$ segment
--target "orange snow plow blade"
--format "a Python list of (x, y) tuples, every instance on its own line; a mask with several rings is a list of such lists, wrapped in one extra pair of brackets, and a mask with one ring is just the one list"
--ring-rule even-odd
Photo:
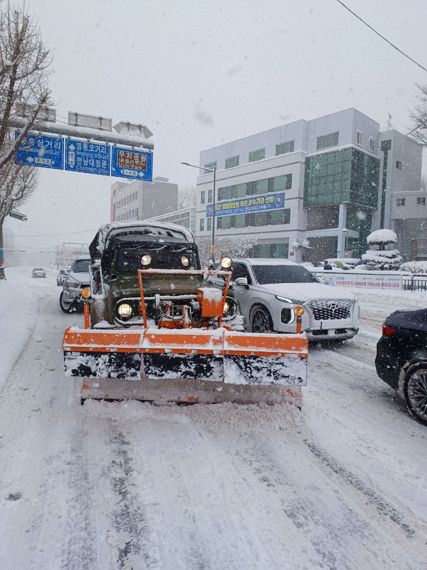
[[(72, 327), (65, 331), (63, 345), (66, 375), (82, 377), (81, 400), (89, 398), (117, 400), (130, 398), (147, 401), (166, 402), (240, 402), (244, 403), (292, 401), (298, 404), (301, 399), (301, 386), (306, 384), (308, 344), (305, 334), (280, 335), (276, 334), (255, 334), (232, 331), (221, 324), (231, 274), (223, 271), (161, 270), (138, 270), (142, 325), (130, 328), (91, 328), (87, 305), (85, 309), (87, 328), (83, 329)], [(166, 278), (171, 284), (176, 276), (187, 279), (189, 292), (183, 305), (178, 305), (182, 297), (158, 294), (156, 304), (158, 310), (154, 325), (150, 325), (147, 311), (144, 278), (148, 281)], [(208, 277), (219, 277), (223, 279), (222, 288), (213, 287)], [(175, 313), (173, 307), (173, 299), (178, 302)]]
[(163, 329), (155, 328), (124, 330), (112, 330), (80, 329), (73, 327), (65, 331), (63, 346), (66, 375), (83, 377), (81, 396), (83, 400), (89, 398), (118, 400), (130, 398), (147, 401), (201, 403), (234, 402), (247, 403), (291, 401), (299, 405), (301, 397), (301, 386), (306, 384), (308, 344), (305, 334), (284, 335), (272, 334), (255, 334), (230, 331), (222, 327), (214, 330), (192, 329)]

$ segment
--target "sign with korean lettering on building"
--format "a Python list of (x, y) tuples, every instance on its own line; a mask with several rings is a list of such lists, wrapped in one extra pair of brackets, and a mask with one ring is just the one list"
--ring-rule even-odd
[(65, 170), (69, 171), (94, 174), (110, 176), (111, 152), (110, 145), (79, 140), (70, 138), (66, 140), (65, 153)]
[[(285, 192), (277, 192), (254, 196), (248, 196), (241, 198), (218, 202), (215, 206), (215, 217), (219, 217), (223, 216), (241, 214), (261, 212), (270, 210), (281, 209), (285, 208)], [(209, 218), (213, 215), (213, 205), (209, 204), (206, 209), (206, 213)]]
[[(63, 138), (47, 135), (41, 135), (33, 133), (29, 133), (24, 139), (22, 143), (16, 151), (15, 156), (15, 162), (18, 164), (33, 167), (38, 167), (56, 169), (63, 169), (64, 165)], [(16, 131), (15, 136), (17, 139), (19, 136), (19, 131)]]
[(148, 181), (152, 181), (152, 176), (153, 156), (151, 152), (121, 147), (113, 147), (112, 152), (111, 176), (128, 178)]

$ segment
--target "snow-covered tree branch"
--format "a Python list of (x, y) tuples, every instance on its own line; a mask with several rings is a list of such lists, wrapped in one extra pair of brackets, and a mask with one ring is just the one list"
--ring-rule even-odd
[[(34, 189), (36, 184), (36, 174), (32, 169), (15, 165), (15, 152), (31, 129), (37, 128), (41, 109), (49, 103), (50, 94), (47, 83), (49, 66), (51, 62), (48, 50), (44, 47), (39, 30), (31, 16), (23, 9), (18, 9), (8, 5), (4, 8), (0, 8), (0, 255), (3, 245), (3, 222), (13, 208), (22, 203)], [(11, 122), (17, 115), (17, 106), (24, 106), (27, 110), (25, 123), (17, 136)], [(4, 277), (4, 270), (0, 268), (0, 278)]]

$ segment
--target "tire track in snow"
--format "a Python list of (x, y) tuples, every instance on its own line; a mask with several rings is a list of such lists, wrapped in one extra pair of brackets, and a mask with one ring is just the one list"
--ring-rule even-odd
[(64, 550), (62, 568), (68, 570), (93, 570), (96, 566), (96, 532), (91, 519), (91, 511), (93, 507), (92, 494), (93, 489), (90, 483), (88, 460), (88, 432), (86, 418), (82, 415), (82, 425), (75, 428), (71, 440), (69, 474), (69, 487), (72, 495), (68, 500), (67, 534), (69, 538)]
[(367, 537), (364, 522), (357, 519), (357, 514), (346, 508), (344, 525), (338, 524), (328, 516), (328, 512), (322, 512), (318, 505), (312, 502), (309, 497), (305, 498), (301, 490), (296, 488), (293, 482), (276, 462), (264, 444), (252, 435), (249, 439), (253, 445), (243, 452), (236, 453), (242, 461), (249, 466), (260, 482), (270, 492), (278, 495), (282, 511), (299, 532), (304, 533), (306, 541), (310, 544), (320, 559), (310, 561), (311, 567), (327, 568), (329, 570), (337, 570), (347, 566), (349, 559), (337, 558), (330, 545), (340, 544), (338, 552), (342, 553), (346, 552), (345, 543), (349, 527), (353, 536), (358, 535), (362, 541)]
[(372, 505), (380, 516), (392, 522), (409, 538), (414, 537), (416, 533), (415, 529), (411, 527), (410, 523), (405, 522), (403, 515), (383, 498), (378, 493), (368, 486), (359, 478), (349, 470), (340, 464), (323, 450), (311, 442), (305, 439), (304, 443), (315, 457), (320, 461), (322, 465), (326, 467), (359, 492), (367, 499), (368, 504)]
[(157, 554), (155, 550), (149, 548), (151, 531), (145, 509), (139, 502), (137, 495), (131, 491), (134, 468), (133, 459), (129, 451), (130, 444), (124, 433), (120, 428), (117, 420), (107, 419), (108, 442), (114, 453), (114, 457), (107, 469), (108, 476), (113, 493), (117, 500), (115, 507), (111, 514), (113, 527), (117, 534), (108, 541), (115, 548), (118, 568), (132, 568), (133, 563), (138, 559), (138, 568), (154, 568), (159, 566)]

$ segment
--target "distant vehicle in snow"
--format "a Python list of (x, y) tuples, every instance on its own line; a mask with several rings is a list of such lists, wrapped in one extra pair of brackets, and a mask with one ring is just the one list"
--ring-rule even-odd
[(234, 260), (232, 275), (232, 288), (249, 330), (253, 332), (277, 332), (290, 333), (295, 329), (295, 308), (299, 305), (303, 306), (305, 311), (302, 320), (302, 326), (310, 340), (345, 340), (355, 336), (359, 328), (359, 306), (355, 297), (351, 292), (337, 287), (322, 284), (303, 266), (287, 260), (250, 258)]
[(376, 367), (378, 376), (391, 387), (398, 391), (399, 395), (405, 402), (409, 411), (420, 423), (427, 425), (427, 308), (412, 310), (396, 311), (387, 317), (382, 329), (382, 336), (377, 344)]
[(329, 258), (323, 262), (323, 266), (327, 262), (331, 267), (332, 270), (350, 270), (355, 268), (360, 261), (360, 259), (352, 258)]
[(91, 261), (89, 256), (85, 257), (80, 257), (74, 260), (69, 271), (65, 277), (63, 284), (63, 289), (60, 295), (59, 303), (62, 311), (68, 313), (78, 310), (82, 310), (83, 304), (81, 296), (81, 291), (86, 287), (90, 287), (90, 280), (89, 269)]
[(56, 281), (58, 286), (62, 286), (69, 272), (69, 269), (63, 268), (61, 268), (58, 273), (57, 276)]
[(33, 268), (32, 273), (32, 278), (46, 278), (46, 270), (43, 268)]

